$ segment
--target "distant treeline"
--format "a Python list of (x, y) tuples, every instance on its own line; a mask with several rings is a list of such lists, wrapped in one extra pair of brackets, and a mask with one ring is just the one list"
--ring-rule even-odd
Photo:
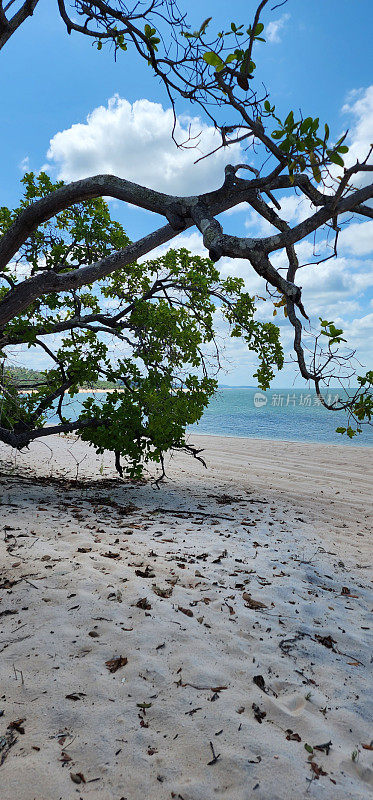
[[(6, 379), (13, 385), (22, 388), (35, 388), (46, 382), (46, 376), (42, 372), (25, 367), (11, 366), (6, 369), (5, 374)], [(79, 387), (82, 389), (104, 389), (115, 388), (121, 385), (121, 384), (103, 380), (99, 380), (91, 384), (83, 384)]]

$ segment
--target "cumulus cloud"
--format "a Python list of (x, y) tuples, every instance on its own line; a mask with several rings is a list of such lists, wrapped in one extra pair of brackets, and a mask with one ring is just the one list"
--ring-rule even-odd
[(217, 188), (224, 180), (224, 167), (228, 161), (236, 161), (240, 156), (240, 145), (230, 146), (229, 151), (221, 150), (195, 165), (195, 160), (219, 146), (219, 137), (214, 128), (203, 123), (197, 118), (180, 117), (177, 122), (175, 133), (177, 141), (189, 143), (185, 148), (177, 148), (172, 138), (173, 114), (170, 108), (164, 109), (161, 104), (142, 99), (132, 103), (116, 95), (109, 99), (107, 106), (99, 106), (88, 115), (85, 123), (78, 123), (63, 131), (58, 132), (51, 140), (47, 156), (48, 160), (57, 170), (59, 178), (69, 181), (100, 173), (114, 174), (158, 190), (175, 194), (188, 194)]
[(290, 15), (285, 12), (279, 19), (269, 22), (265, 30), (264, 35), (267, 41), (271, 43), (278, 43), (282, 40), (280, 34), (285, 26), (286, 22), (290, 19)]
[[(365, 89), (354, 90), (349, 94), (346, 102), (342, 109), (343, 113), (351, 117), (353, 121), (350, 129), (348, 143), (350, 149), (344, 158), (346, 167), (353, 165), (358, 160), (361, 162), (367, 158), (373, 139), (372, 135), (373, 125), (373, 84)], [(363, 174), (354, 178), (355, 185), (363, 185), (371, 180), (371, 173), (368, 177)], [(370, 163), (373, 161), (371, 156)]]
[(366, 221), (368, 222), (350, 224), (350, 225), (342, 230), (339, 239), (341, 247), (345, 250), (359, 256), (363, 256), (373, 252), (373, 221)]

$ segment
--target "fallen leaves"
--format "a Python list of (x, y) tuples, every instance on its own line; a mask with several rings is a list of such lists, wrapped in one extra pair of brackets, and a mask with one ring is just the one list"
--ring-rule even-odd
[(81, 692), (74, 692), (69, 694), (68, 694), (64, 697), (67, 699), (69, 699), (73, 701), (78, 701), (84, 697), (86, 696), (86, 694)]
[(253, 703), (252, 707), (254, 714), (254, 718), (255, 718), (257, 722), (261, 724), (263, 720), (266, 716), (266, 712), (261, 710), (257, 704)]
[(247, 607), (253, 610), (258, 610), (266, 608), (268, 606), (260, 601), (254, 600), (248, 592), (243, 592), (243, 598), (245, 602), (246, 607)]
[(179, 605), (178, 608), (179, 611), (189, 617), (193, 617), (194, 615), (193, 611), (191, 609), (185, 608)]
[(23, 724), (24, 723), (26, 718), (20, 718), (9, 723), (8, 728), (10, 730), (14, 730), (21, 734), (25, 734), (25, 730)]
[(144, 597), (138, 600), (135, 605), (139, 608), (143, 610), (149, 610), (152, 608), (151, 603), (146, 599), (148, 598)]
[(153, 590), (155, 594), (162, 598), (168, 598), (172, 595), (173, 591), (173, 586), (171, 586), (166, 588), (162, 588), (158, 586), (155, 584), (153, 584)]
[(105, 664), (108, 670), (112, 673), (114, 673), (122, 667), (126, 665), (128, 663), (128, 659), (126, 657), (120, 656), (109, 660), (105, 662)]
[(315, 779), (319, 779), (320, 775), (325, 776), (329, 773), (325, 772), (321, 766), (317, 765), (317, 763), (313, 761), (310, 761), (310, 765), (311, 769), (314, 773)]
[(147, 578), (154, 578), (155, 574), (152, 568), (148, 566), (144, 569), (146, 570), (137, 569), (136, 568), (135, 573), (138, 577)]
[(331, 635), (325, 636), (321, 636), (323, 635), (315, 634), (315, 639), (321, 644), (327, 648), (332, 650), (335, 652), (334, 644), (336, 644), (336, 642), (332, 637)]
[(112, 552), (113, 551), (108, 551), (100, 554), (102, 555), (102, 556), (107, 558), (114, 559), (119, 559), (121, 558), (120, 553)]
[(289, 741), (295, 741), (300, 742), (302, 741), (300, 736), (299, 734), (292, 731), (292, 729), (286, 729), (286, 739)]
[(268, 691), (266, 690), (265, 681), (262, 675), (257, 675), (253, 677), (253, 682), (264, 692)]
[(76, 773), (70, 772), (70, 777), (71, 779), (75, 784), (86, 783), (85, 777), (84, 776), (82, 772)]

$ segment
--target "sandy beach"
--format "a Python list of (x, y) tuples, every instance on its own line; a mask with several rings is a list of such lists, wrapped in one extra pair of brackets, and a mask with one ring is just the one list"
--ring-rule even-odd
[(307, 797), (325, 800), (363, 800), (373, 792), (372, 636), (369, 629), (372, 606), (372, 448), (247, 439), (193, 436), (193, 442), (205, 448), (207, 470), (187, 456), (177, 455), (167, 462), (168, 480), (157, 489), (150, 475), (144, 482), (123, 482), (116, 476), (111, 455), (97, 456), (93, 449), (71, 437), (50, 437), (18, 455), (0, 444), (1, 571), (0, 576), (0, 800), (234, 800), (296, 800)]

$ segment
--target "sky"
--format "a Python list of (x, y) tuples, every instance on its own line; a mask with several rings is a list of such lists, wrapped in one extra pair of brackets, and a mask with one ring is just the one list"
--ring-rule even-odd
[[(57, 1), (42, 0), (33, 16), (13, 37), (1, 52), (2, 70), (0, 117), (2, 165), (0, 191), (0, 205), (16, 206), (21, 193), (20, 179), (25, 171), (45, 169), (54, 178), (72, 180), (105, 171), (173, 194), (189, 194), (216, 188), (222, 183), (225, 164), (250, 159), (236, 147), (194, 164), (196, 151), (176, 149), (170, 135), (172, 116), (166, 94), (149, 69), (130, 52), (120, 54), (116, 63), (110, 50), (97, 52), (91, 41), (77, 34), (68, 35), (56, 11)], [(352, 152), (347, 158), (364, 157), (373, 138), (373, 64), (371, 38), (373, 7), (371, 0), (292, 0), (264, 15), (266, 45), (258, 45), (254, 60), (281, 118), (292, 108), (327, 122), (335, 139), (349, 128), (348, 141)], [(359, 374), (372, 367), (373, 313), (373, 221), (355, 217), (341, 232), (337, 258), (301, 271), (303, 295), (314, 325), (319, 316), (336, 321), (346, 332), (351, 347), (356, 348), (362, 366)], [(254, 3), (235, 0), (227, 16), (227, 2), (189, 0), (188, 7), (191, 23), (196, 26), (212, 14), (221, 29), (232, 21), (249, 23)], [(226, 371), (220, 382), (233, 385), (254, 384), (255, 358), (235, 339), (226, 343)], [(110, 204), (112, 216), (122, 223), (132, 241), (164, 223), (161, 218), (116, 201)], [(259, 221), (247, 205), (219, 217), (225, 231), (244, 236), (267, 235), (271, 228)], [(197, 156), (214, 146), (215, 133), (197, 111), (179, 102), (178, 130), (182, 139), (191, 123), (193, 133), (203, 131)], [(265, 288), (248, 263), (224, 258), (219, 264), (223, 275), (242, 275), (249, 291), (261, 294)], [(311, 213), (307, 203), (283, 193), (282, 212), (292, 225)], [(315, 253), (328, 254), (330, 246), (322, 233), (316, 242), (304, 241), (297, 250), (302, 264), (311, 261)], [(192, 230), (172, 241), (172, 246), (186, 246), (194, 252), (207, 255), (197, 230)], [(272, 384), (275, 388), (301, 384), (294, 366), (288, 363)], [(286, 320), (277, 315), (286, 354), (291, 350), (291, 331)], [(262, 319), (273, 320), (270, 304), (259, 301), (258, 313)], [(282, 253), (275, 255), (274, 266), (282, 266)]]

